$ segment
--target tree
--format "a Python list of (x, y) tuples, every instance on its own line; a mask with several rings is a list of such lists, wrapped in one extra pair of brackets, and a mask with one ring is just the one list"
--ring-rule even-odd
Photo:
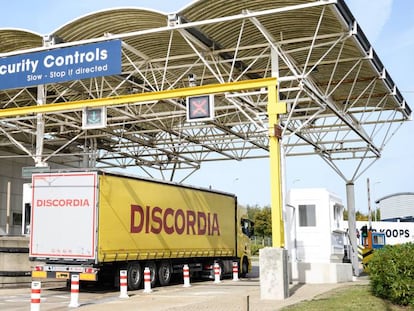
[(272, 226), (271, 215), (271, 211), (270, 207), (264, 207), (255, 213), (253, 222), (254, 220), (255, 235), (258, 236), (267, 237), (272, 235)]
[(378, 209), (371, 211), (371, 220), (374, 221), (380, 221), (381, 219), (380, 210)]
[[(368, 215), (361, 213), (363, 212), (357, 211), (356, 211), (355, 215), (356, 221), (367, 221), (368, 219)], [(343, 214), (344, 220), (348, 220), (348, 210), (346, 209), (345, 208)]]
[(253, 222), (256, 214), (257, 213), (261, 210), (261, 209), (262, 208), (257, 205), (253, 206), (247, 205), (247, 213), (248, 219), (252, 220)]
[(368, 219), (368, 215), (362, 213), (358, 211), (356, 211), (355, 216), (357, 221), (367, 221)]

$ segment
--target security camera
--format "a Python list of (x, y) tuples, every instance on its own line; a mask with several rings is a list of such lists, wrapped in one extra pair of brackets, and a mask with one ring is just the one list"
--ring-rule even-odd
[(188, 76), (189, 85), (191, 86), (195, 86), (196, 84), (196, 75), (191, 73)]

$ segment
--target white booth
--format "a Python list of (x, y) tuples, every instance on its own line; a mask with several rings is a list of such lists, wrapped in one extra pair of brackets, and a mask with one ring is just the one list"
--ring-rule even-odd
[(286, 232), (287, 239), (286, 240), (291, 268), (290, 280), (302, 283), (335, 283), (352, 281), (352, 265), (348, 263), (343, 263), (344, 252), (345, 232), (342, 225), (344, 207), (340, 198), (326, 189), (316, 188), (314, 189), (294, 189), (290, 190), (288, 196), (285, 216)]

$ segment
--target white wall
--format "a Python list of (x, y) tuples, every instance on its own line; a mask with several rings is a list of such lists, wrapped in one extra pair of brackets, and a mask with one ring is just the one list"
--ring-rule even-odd
[(381, 219), (389, 219), (410, 217), (414, 217), (414, 193), (402, 193), (400, 194), (396, 194), (382, 199), (379, 204)]
[[(377, 221), (372, 221), (371, 224), (372, 229), (377, 232), (383, 232), (385, 235), (385, 244), (390, 244), (390, 245), (406, 243), (410, 242), (414, 244), (414, 223), (410, 222), (397, 222)], [(356, 221), (356, 228), (360, 231), (365, 224), (368, 228), (369, 226), (368, 221)], [(342, 226), (346, 230), (348, 227), (348, 222), (343, 220)], [(361, 244), (361, 239), (358, 239), (358, 244)]]

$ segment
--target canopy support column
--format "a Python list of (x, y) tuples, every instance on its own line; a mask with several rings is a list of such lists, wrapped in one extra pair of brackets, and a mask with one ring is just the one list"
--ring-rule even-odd
[(350, 257), (353, 269), (354, 276), (359, 276), (360, 273), (359, 268), (358, 254), (357, 247), (356, 225), (355, 208), (355, 200), (354, 183), (349, 181), (346, 185), (347, 206), (348, 210), (348, 229), (349, 241), (351, 245), (350, 253)]
[[(284, 233), (283, 210), (282, 185), (281, 154), (280, 142), (282, 133), (279, 123), (279, 115), (286, 112), (286, 104), (278, 102), (278, 86), (268, 88), (268, 102), (267, 109), (269, 124), (269, 150), (270, 172), (271, 206), (272, 228), (272, 248), (265, 248), (260, 250), (259, 255), (261, 299), (277, 300), (286, 299), (289, 295), (288, 262), (287, 250), (284, 248), (285, 244)], [(272, 74), (277, 77), (278, 75), (278, 57), (276, 51), (273, 49), (272, 58)]]
[[(37, 113), (36, 118), (36, 153), (34, 158), (35, 160), (35, 166), (37, 167), (41, 167), (48, 166), (43, 161), (42, 157), (43, 153), (44, 135), (45, 131), (44, 130), (44, 115), (41, 113)], [(46, 101), (46, 93), (45, 86), (40, 84), (37, 88), (37, 102), (38, 106), (44, 105)]]

